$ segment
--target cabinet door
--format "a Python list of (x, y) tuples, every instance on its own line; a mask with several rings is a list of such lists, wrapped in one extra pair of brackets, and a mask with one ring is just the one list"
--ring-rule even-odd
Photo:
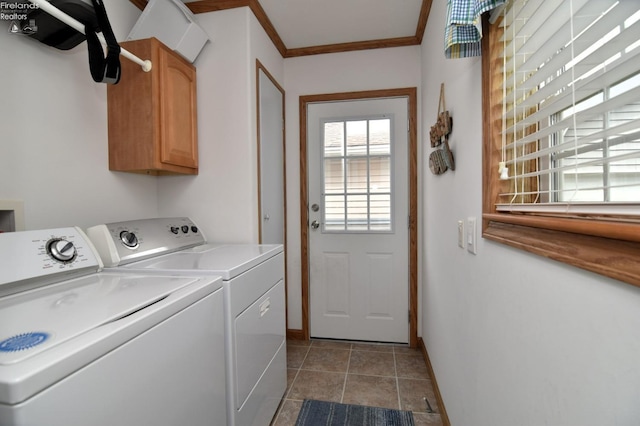
[(197, 159), (196, 88), (196, 77), (195, 70), (169, 52), (159, 49), (160, 71), (160, 138), (159, 142), (160, 162), (186, 167), (197, 168), (198, 163)]

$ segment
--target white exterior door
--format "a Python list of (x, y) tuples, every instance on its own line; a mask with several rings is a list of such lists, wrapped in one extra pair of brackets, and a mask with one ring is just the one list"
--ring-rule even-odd
[(310, 337), (407, 343), (409, 339), (408, 304), (409, 295), (408, 158), (408, 97), (309, 104), (307, 117), (308, 147), (310, 299)]

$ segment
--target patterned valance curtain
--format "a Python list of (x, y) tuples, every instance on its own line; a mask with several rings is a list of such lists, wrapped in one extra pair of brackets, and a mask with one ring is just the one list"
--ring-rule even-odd
[(506, 0), (448, 0), (445, 33), (445, 54), (446, 58), (457, 58), (481, 56), (481, 39), (482, 35), (481, 26), (481, 14), (504, 4)]

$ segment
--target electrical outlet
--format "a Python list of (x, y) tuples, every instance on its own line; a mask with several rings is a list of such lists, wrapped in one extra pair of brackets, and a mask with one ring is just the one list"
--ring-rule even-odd
[(458, 237), (458, 245), (459, 247), (464, 249), (465, 247), (465, 238), (464, 225), (464, 221), (460, 219), (457, 223)]
[(476, 217), (468, 217), (467, 220), (467, 249), (471, 254), (476, 254)]

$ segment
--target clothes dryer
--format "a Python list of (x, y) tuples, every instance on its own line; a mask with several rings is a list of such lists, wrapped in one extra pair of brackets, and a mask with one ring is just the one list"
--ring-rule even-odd
[(286, 388), (287, 377), (286, 368), (284, 258), (283, 245), (227, 244), (208, 243), (197, 225), (187, 217), (146, 219), (99, 225), (88, 229), (87, 233), (96, 247), (107, 268), (146, 274), (156, 273), (182, 275), (220, 275), (223, 279), (227, 392), (229, 426), (268, 426), (277, 410)]

